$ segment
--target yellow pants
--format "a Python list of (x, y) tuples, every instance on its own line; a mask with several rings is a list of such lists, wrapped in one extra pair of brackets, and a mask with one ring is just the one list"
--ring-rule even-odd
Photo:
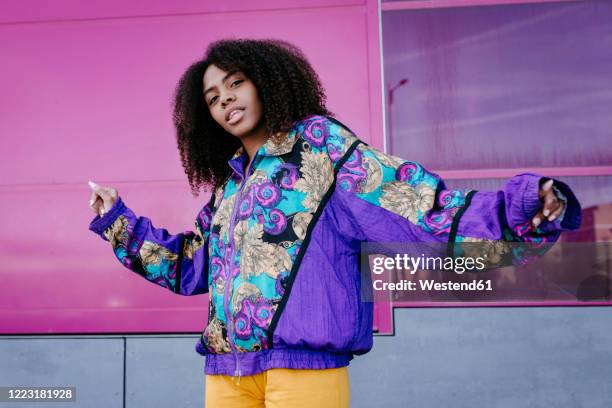
[(205, 375), (205, 408), (212, 408), (308, 408), (349, 408), (349, 390), (348, 367), (339, 368), (329, 369), (303, 370), (278, 368), (271, 369), (255, 375), (241, 377), (238, 384), (237, 377), (218, 375)]

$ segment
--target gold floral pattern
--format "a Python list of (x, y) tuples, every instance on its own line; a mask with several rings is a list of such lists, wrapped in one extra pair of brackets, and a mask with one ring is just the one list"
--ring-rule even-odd
[(252, 296), (257, 297), (261, 297), (261, 291), (253, 284), (245, 282), (238, 287), (233, 294), (232, 303), (233, 313), (237, 313), (242, 307), (242, 302), (243, 300)]
[(383, 184), (382, 189), (382, 194), (380, 198), (380, 203), (383, 208), (400, 215), (414, 223), (418, 222), (418, 215), (416, 201), (417, 199), (416, 194), (413, 188), (405, 183), (400, 181), (394, 181)]
[(281, 245), (269, 243), (263, 241), (263, 225), (259, 224), (255, 224), (249, 228), (246, 219), (237, 224), (235, 231), (235, 239), (236, 247), (240, 249), (241, 253), (240, 258), (240, 271), (241, 277), (245, 280), (252, 276), (258, 276), (263, 273), (275, 279), (281, 271), (290, 270), (292, 263), (291, 258), (286, 249)]
[(160, 265), (163, 260), (170, 262), (176, 262), (178, 258), (177, 254), (172, 252), (166, 248), (160, 245), (150, 241), (145, 240), (140, 248), (139, 253), (141, 259), (144, 265)]
[(343, 142), (343, 146), (342, 153), (347, 152), (350, 147), (357, 139), (357, 137), (346, 129), (344, 127), (340, 126), (337, 131), (338, 135), (342, 140)]
[(113, 224), (104, 231), (104, 236), (108, 239), (111, 244), (114, 249), (120, 244), (127, 246), (129, 238), (129, 234), (128, 227), (129, 223), (125, 216), (121, 215), (113, 222)]
[(404, 159), (394, 156), (388, 154), (384, 154), (377, 149), (369, 146), (360, 145), (358, 148), (363, 152), (368, 151), (372, 153), (376, 157), (377, 161), (384, 165), (384, 166), (396, 169), (402, 165), (405, 161)]
[(380, 165), (374, 158), (370, 157), (364, 157), (363, 161), (367, 172), (367, 176), (364, 180), (361, 188), (359, 193), (369, 193), (377, 189), (381, 185), (382, 181), (382, 170)]
[(264, 146), (266, 153), (272, 155), (280, 155), (285, 154), (291, 151), (295, 142), (296, 142), (296, 137), (289, 137), (289, 132), (279, 132), (273, 136), (268, 139)]
[(214, 353), (231, 353), (231, 348), (229, 343), (223, 334), (225, 324), (220, 321), (215, 315), (210, 321), (205, 329), (203, 337), (205, 337), (209, 348), (215, 351)]
[(473, 258), (484, 257), (489, 265), (495, 265), (500, 263), (504, 254), (509, 253), (511, 250), (510, 244), (506, 241), (500, 240), (492, 240), (468, 237), (463, 237), (461, 243), (460, 241), (457, 245), (463, 250), (464, 256)]
[(293, 230), (296, 235), (300, 240), (304, 240), (308, 226), (314, 214), (305, 212), (301, 212), (295, 214), (293, 218), (292, 225)]
[(193, 260), (193, 257), (196, 251), (200, 249), (204, 245), (205, 241), (199, 234), (190, 239), (186, 239), (184, 245), (183, 252), (184, 250), (184, 256), (186, 259)]
[(222, 200), (212, 220), (212, 226), (220, 226), (219, 234), (222, 239), (226, 236), (229, 228), (231, 216), (236, 198), (238, 194), (233, 194), (232, 196), (226, 199)]
[(383, 184), (382, 189), (382, 194), (380, 198), (381, 207), (400, 215), (413, 223), (418, 224), (419, 216), (433, 207), (435, 194), (434, 190), (427, 183), (421, 183), (414, 188), (402, 181), (394, 181)]
[(435, 203), (435, 192), (433, 188), (427, 183), (423, 182), (416, 186), (415, 191), (417, 198), (417, 209), (423, 214), (432, 209)]
[(255, 170), (247, 180), (244, 186), (243, 191), (247, 191), (247, 189), (251, 187), (250, 186), (254, 184), (256, 185), (268, 179), (267, 175), (264, 171), (260, 170)]
[(302, 200), (302, 205), (311, 212), (315, 212), (324, 195), (329, 188), (333, 179), (333, 168), (329, 156), (325, 153), (315, 153), (311, 151), (303, 151), (301, 158), (301, 169), (302, 177), (296, 181), (295, 186), (296, 190), (306, 193), (306, 197)]

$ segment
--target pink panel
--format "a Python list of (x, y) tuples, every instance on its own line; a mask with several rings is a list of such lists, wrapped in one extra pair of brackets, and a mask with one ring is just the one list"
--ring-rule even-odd
[(57, 20), (102, 19), (109, 18), (143, 16), (178, 15), (204, 13), (216, 13), (248, 11), (271, 11), (283, 9), (312, 8), (357, 5), (364, 5), (366, 0), (269, 0), (247, 1), (243, 0), (223, 1), (181, 0), (170, 1), (164, 0), (136, 1), (110, 0), (94, 2), (75, 0), (57, 0), (53, 1), (37, 0), (6, 0), (0, 3), (0, 23), (28, 22)]
[[(146, 331), (163, 332), (177, 330), (197, 331), (203, 328), (202, 316), (206, 316), (207, 296), (182, 297), (148, 282), (136, 274), (123, 268), (115, 258), (108, 244), (86, 229), (93, 214), (87, 206), (89, 187), (83, 184), (25, 186), (0, 189), (0, 208), (3, 228), (0, 233), (2, 252), (0, 256), (5, 288), (0, 299), (0, 333), (92, 333), (110, 331), (133, 332)], [(198, 201), (188, 200), (189, 190), (183, 183), (114, 183), (119, 192), (137, 214), (154, 214), (154, 226), (168, 226), (169, 232), (176, 234), (184, 229), (190, 229), (200, 205)]]
[[(207, 296), (182, 297), (156, 286), (120, 266), (108, 244), (86, 229), (93, 215), (87, 206), (89, 196), (88, 179), (116, 187), (130, 208), (173, 233), (192, 229), (194, 216), (207, 197), (192, 198), (176, 150), (170, 112), (171, 94), (182, 71), (203, 53), (208, 42), (225, 37), (281, 38), (300, 46), (317, 71), (328, 92), (328, 107), (364, 140), (379, 146), (382, 140), (381, 94), (376, 1), (363, 6), (328, 7), (188, 15), (0, 25), (0, 47), (3, 52), (3, 72), (0, 83), (8, 98), (3, 99), (0, 120), (1, 145), (4, 160), (0, 162), (0, 208), (1, 212), (0, 253), (4, 282), (0, 300), (0, 333), (196, 332), (202, 329), (206, 319)], [(66, 0), (48, 9), (46, 18), (72, 18), (82, 11), (92, 18), (98, 11)], [(15, 8), (11, 19), (41, 19), (42, 12)], [(133, 14), (159, 13), (162, 2), (154, 2)], [(316, 4), (342, 4), (320, 1)]]
[[(2, 141), (3, 153), (13, 159), (0, 162), (0, 180), (1, 184), (46, 183), (84, 183), (90, 178), (113, 181), (134, 180), (184, 180), (175, 145), (169, 107), (173, 90), (180, 75), (186, 67), (203, 53), (206, 43), (223, 37), (226, 25), (235, 28), (233, 36), (282, 38), (300, 45), (320, 76), (328, 92), (330, 109), (366, 140), (370, 142), (371, 121), (367, 41), (363, 7), (319, 10), (292, 10), (264, 13), (237, 13), (180, 17), (171, 17), (5, 26), (1, 28), (0, 45), (6, 57), (0, 82), (5, 93), (12, 95), (11, 102), (3, 104), (0, 134), (20, 136)], [(312, 20), (321, 23), (316, 30), (312, 28)]]

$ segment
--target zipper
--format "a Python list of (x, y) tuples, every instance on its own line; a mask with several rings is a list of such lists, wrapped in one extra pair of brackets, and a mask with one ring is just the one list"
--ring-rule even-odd
[(232, 280), (233, 266), (235, 254), (234, 239), (235, 219), (238, 208), (240, 204), (241, 197), (244, 187), (249, 176), (253, 165), (257, 157), (257, 152), (249, 165), (244, 176), (242, 178), (241, 184), (237, 193), (230, 220), (230, 227), (228, 233), (229, 242), (231, 250), (230, 255), (228, 273), (228, 280), (225, 284), (224, 297), (224, 307), (226, 316), (228, 320), (228, 338), (235, 361), (234, 377), (237, 377), (237, 385), (239, 384), (241, 375), (240, 362), (236, 346), (233, 341), (233, 324), (234, 326), (233, 316), (230, 312), (230, 293), (232, 285)]

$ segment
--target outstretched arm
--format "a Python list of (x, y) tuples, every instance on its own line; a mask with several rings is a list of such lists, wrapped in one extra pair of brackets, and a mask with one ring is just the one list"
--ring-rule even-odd
[[(540, 256), (549, 246), (543, 246), (539, 250), (537, 244), (556, 241), (562, 231), (578, 229), (581, 221), (580, 204), (569, 187), (561, 181), (548, 179), (536, 174), (528, 173), (520, 174), (509, 179), (500, 191), (449, 190), (441, 178), (417, 163), (386, 154), (364, 143), (359, 143), (338, 171), (336, 182), (335, 201), (341, 212), (349, 217), (351, 222), (339, 223), (338, 228), (349, 237), (363, 241), (386, 242), (445, 243), (448, 255), (457, 256), (462, 252), (461, 242), (481, 242), (499, 254), (498, 264), (521, 263), (533, 255), (533, 251), (511, 251), (506, 244), (512, 242), (525, 243)], [(359, 139), (337, 120), (329, 119), (325, 123), (329, 148), (346, 151)]]
[(212, 200), (198, 215), (195, 222), (195, 232), (188, 231), (174, 235), (161, 228), (155, 228), (149, 218), (135, 215), (119, 198), (102, 217), (96, 216), (90, 224), (89, 228), (111, 244), (114, 254), (125, 267), (137, 273), (146, 279), (177, 294), (187, 296), (208, 293), (208, 259), (207, 246), (212, 206)]

